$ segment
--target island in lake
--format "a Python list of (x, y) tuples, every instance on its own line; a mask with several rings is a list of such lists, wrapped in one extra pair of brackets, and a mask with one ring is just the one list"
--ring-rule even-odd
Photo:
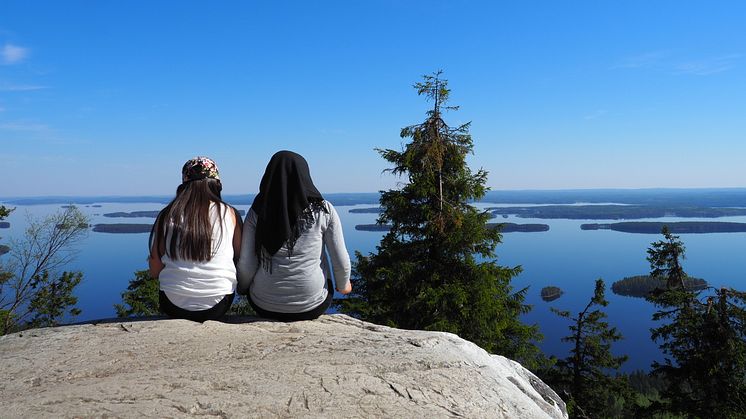
[(120, 212), (104, 213), (102, 216), (112, 218), (156, 218), (160, 211), (158, 210), (151, 211), (140, 211), (124, 212)]
[[(627, 277), (612, 284), (612, 291), (617, 295), (634, 297), (639, 298), (645, 298), (656, 289), (665, 287), (665, 281), (657, 278), (654, 278), (649, 275), (639, 275), (637, 276)], [(687, 277), (684, 281), (686, 288), (690, 290), (700, 290), (705, 289), (708, 285), (704, 279), (691, 277)]]
[(541, 205), (537, 206), (517, 207), (492, 207), (487, 209), (494, 215), (515, 215), (520, 218), (557, 219), (584, 219), (595, 220), (608, 219), (613, 220), (672, 217), (689, 218), (713, 218), (731, 216), (741, 216), (746, 215), (746, 208), (721, 208), (678, 206), (617, 205)]
[(4, 245), (0, 245), (0, 256), (5, 254), (9, 252), (10, 250), (10, 248), (8, 246)]
[(501, 233), (522, 232), (544, 232), (549, 231), (550, 227), (546, 224), (527, 224), (505, 223), (487, 223), (487, 227), (492, 228), (500, 228)]
[(384, 210), (383, 209), (379, 207), (372, 207), (368, 208), (354, 208), (349, 210), (349, 213), (380, 213)]
[(152, 224), (96, 224), (93, 229), (94, 232), (122, 234), (151, 233), (150, 232), (152, 228)]
[(650, 234), (660, 234), (663, 226), (667, 226), (670, 232), (674, 234), (683, 234), (692, 233), (696, 234), (713, 233), (723, 233), (746, 232), (746, 223), (724, 222), (693, 221), (691, 222), (624, 222), (604, 224), (592, 223), (594, 224), (581, 224), (581, 230), (611, 230), (620, 232)]
[(542, 300), (546, 302), (550, 302), (556, 300), (561, 297), (564, 292), (558, 287), (554, 286), (548, 286), (541, 289), (541, 296)]
[[(502, 233), (521, 232), (544, 232), (549, 230), (549, 226), (545, 224), (526, 224), (504, 223), (489, 223), (486, 225), (490, 228), (500, 228)], [(381, 232), (390, 231), (390, 225), (372, 224), (360, 224), (355, 226), (355, 229), (359, 231), (374, 231)]]
[(380, 224), (359, 224), (355, 226), (355, 230), (362, 231), (385, 232), (389, 231), (392, 227), (390, 225)]

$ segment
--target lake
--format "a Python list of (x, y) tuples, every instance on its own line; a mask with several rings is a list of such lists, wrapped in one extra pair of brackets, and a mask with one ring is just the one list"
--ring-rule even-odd
[[(650, 319), (655, 308), (644, 300), (614, 295), (610, 289), (612, 282), (627, 276), (649, 273), (646, 250), (652, 241), (661, 239), (660, 235), (622, 233), (608, 230), (582, 231), (580, 225), (595, 220), (544, 220), (508, 216), (494, 221), (503, 222), (549, 224), (548, 232), (506, 233), (496, 250), (499, 264), (510, 266), (521, 265), (524, 271), (513, 281), (516, 290), (528, 287), (527, 301), (534, 309), (522, 318), (525, 322), (539, 324), (545, 340), (540, 344), (545, 353), (564, 356), (570, 347), (559, 339), (568, 334), (568, 322), (551, 313), (549, 308), (554, 307), (576, 313), (584, 308), (592, 295), (596, 278), (602, 278), (606, 281), (609, 306), (605, 308), (610, 324), (617, 327), (626, 339), (613, 346), (616, 353), (627, 353), (631, 357), (622, 370), (648, 369), (652, 360), (660, 358), (656, 344), (650, 341), (649, 330), (653, 325)], [(115, 234), (90, 232), (81, 245), (79, 255), (69, 270), (81, 270), (85, 277), (76, 291), (82, 313), (76, 320), (83, 321), (115, 316), (113, 306), (121, 301), (121, 295), (135, 271), (147, 268), (147, 234)], [(720, 233), (716, 234), (681, 234), (688, 253), (682, 265), (689, 275), (706, 279), (711, 285), (746, 289), (746, 233)], [(373, 251), (384, 233), (354, 230), (355, 225), (375, 223), (376, 214), (349, 213), (349, 209), (371, 207), (367, 205), (336, 206), (343, 224), (347, 248), (353, 258), (356, 250), (365, 253)], [(91, 218), (91, 224), (106, 223), (153, 223), (153, 218), (107, 218), (103, 213), (159, 210), (164, 205), (152, 203), (102, 203), (98, 207), (79, 205), (80, 209)], [(24, 233), (27, 215), (41, 217), (62, 210), (59, 204), (41, 205), (12, 205), (17, 208), (8, 218), (10, 229), (0, 229), (0, 243), (7, 244), (11, 237), (20, 237)], [(539, 295), (541, 288), (549, 285), (559, 286), (564, 292), (562, 297), (550, 303), (544, 302)], [(718, 221), (746, 222), (746, 217), (722, 217)], [(682, 218), (658, 218), (638, 221), (682, 221)], [(481, 208), (500, 206), (500, 204), (476, 204)], [(238, 209), (248, 210), (250, 205), (237, 205)]]

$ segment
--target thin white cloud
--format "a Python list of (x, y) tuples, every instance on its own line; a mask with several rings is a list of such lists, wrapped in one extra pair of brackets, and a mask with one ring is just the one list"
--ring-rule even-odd
[(0, 92), (13, 92), (32, 91), (46, 89), (48, 88), (48, 86), (38, 85), (26, 85), (4, 84), (0, 84)]
[(685, 62), (675, 65), (675, 74), (684, 74), (704, 76), (725, 72), (735, 67), (737, 61), (741, 58), (741, 54), (730, 54), (722, 56), (714, 57), (709, 59)]
[(10, 65), (19, 63), (26, 59), (29, 54), (29, 49), (8, 43), (6, 43), (0, 51), (0, 56), (4, 64)]
[(621, 60), (610, 68), (615, 69), (643, 69), (654, 70), (675, 75), (689, 75), (706, 76), (721, 73), (735, 68), (738, 61), (742, 58), (742, 54), (734, 53), (696, 60), (684, 59), (674, 56), (670, 51), (653, 51), (634, 56), (628, 57)]
[(599, 109), (586, 115), (584, 117), (585, 120), (591, 120), (599, 118), (606, 114), (608, 112), (604, 109)]
[(0, 123), (0, 130), (14, 131), (37, 132), (47, 132), (51, 129), (46, 125), (37, 123), (19, 122), (7, 122), (5, 123)]
[(669, 52), (665, 51), (652, 51), (624, 58), (611, 68), (626, 68), (630, 69), (635, 68), (651, 68), (660, 66), (663, 61), (669, 56)]

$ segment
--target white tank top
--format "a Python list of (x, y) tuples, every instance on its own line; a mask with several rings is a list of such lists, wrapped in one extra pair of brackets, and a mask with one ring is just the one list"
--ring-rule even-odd
[[(201, 262), (183, 259), (173, 260), (165, 253), (161, 259), (165, 266), (159, 276), (160, 288), (174, 305), (183, 309), (193, 311), (210, 309), (226, 295), (234, 293), (236, 288), (236, 269), (234, 264), (233, 235), (236, 221), (231, 209), (227, 205), (210, 203), (210, 218), (212, 226), (212, 256), (209, 261)], [(167, 226), (166, 237), (166, 244), (170, 241), (172, 231)], [(218, 209), (222, 214), (222, 235), (218, 217)]]

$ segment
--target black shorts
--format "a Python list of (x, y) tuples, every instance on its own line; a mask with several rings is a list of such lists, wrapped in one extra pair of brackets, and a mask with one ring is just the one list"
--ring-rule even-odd
[(225, 295), (223, 299), (210, 309), (195, 311), (185, 310), (175, 305), (171, 302), (163, 291), (159, 291), (159, 299), (160, 311), (170, 317), (190, 320), (198, 322), (203, 322), (207, 320), (216, 320), (223, 316), (230, 308), (234, 298), (234, 294)]

